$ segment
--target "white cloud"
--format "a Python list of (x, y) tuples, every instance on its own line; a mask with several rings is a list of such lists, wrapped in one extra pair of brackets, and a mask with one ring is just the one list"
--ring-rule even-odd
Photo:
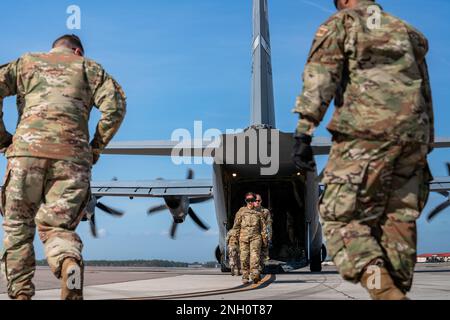
[(302, 2), (309, 5), (319, 9), (320, 10), (324, 12), (333, 14), (334, 12), (331, 10), (327, 8), (312, 1), (306, 0), (302, 0)]
[(103, 228), (101, 229), (99, 229), (97, 233), (99, 238), (105, 238), (107, 235), (107, 230)]

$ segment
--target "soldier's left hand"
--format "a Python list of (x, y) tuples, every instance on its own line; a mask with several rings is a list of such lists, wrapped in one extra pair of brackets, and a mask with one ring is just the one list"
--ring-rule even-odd
[(99, 162), (100, 155), (98, 153), (94, 152), (93, 153), (93, 165), (97, 164), (98, 160)]

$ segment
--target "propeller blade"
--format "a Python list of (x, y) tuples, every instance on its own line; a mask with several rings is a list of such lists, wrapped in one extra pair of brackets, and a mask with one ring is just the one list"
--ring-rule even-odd
[(185, 179), (189, 180), (192, 180), (194, 177), (194, 171), (191, 169), (189, 169), (188, 171), (187, 178)]
[(428, 215), (427, 220), (430, 221), (433, 219), (440, 213), (447, 208), (450, 207), (450, 199), (446, 201), (438, 206)]
[(447, 191), (437, 191), (435, 192), (447, 198), (449, 197), (450, 193)]
[(114, 216), (121, 217), (124, 215), (124, 212), (107, 206), (100, 202), (99, 203), (98, 201), (96, 206), (103, 211), (109, 214)]
[(155, 206), (148, 209), (147, 214), (150, 215), (161, 211), (166, 210), (168, 209), (166, 205), (164, 204), (160, 204), (162, 205)]
[(178, 225), (177, 223), (173, 222), (172, 225), (170, 232), (170, 237), (173, 239), (175, 239), (177, 229)]
[(209, 226), (208, 226), (200, 220), (200, 219), (195, 213), (192, 208), (189, 208), (188, 213), (195, 223), (202, 229), (207, 230), (205, 231), (209, 230)]
[(97, 232), (95, 219), (95, 215), (94, 214), (89, 216), (88, 217), (88, 221), (89, 219), (91, 233), (94, 238), (97, 238)]
[(448, 175), (450, 175), (450, 162), (448, 163), (447, 164)]
[(209, 197), (205, 197), (193, 198), (189, 199), (189, 202), (192, 204), (196, 204), (208, 201), (212, 199), (214, 197), (212, 196), (207, 196)]

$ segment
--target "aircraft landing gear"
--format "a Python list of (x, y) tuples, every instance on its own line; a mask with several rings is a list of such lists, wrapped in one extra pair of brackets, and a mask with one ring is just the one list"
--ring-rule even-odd
[(221, 251), (219, 246), (217, 246), (215, 252), (215, 256), (217, 261), (220, 265), (221, 267), (221, 271), (222, 273), (226, 273), (231, 272), (231, 269), (228, 267), (226, 265), (224, 261), (224, 256), (222, 252)]
[(223, 273), (227, 273), (231, 272), (231, 269), (226, 266), (222, 263), (221, 266), (221, 272)]
[(312, 254), (310, 264), (310, 271), (313, 272), (321, 272), (322, 270), (322, 262), (326, 260), (327, 255), (327, 251), (325, 246), (323, 243), (321, 249), (319, 252)]

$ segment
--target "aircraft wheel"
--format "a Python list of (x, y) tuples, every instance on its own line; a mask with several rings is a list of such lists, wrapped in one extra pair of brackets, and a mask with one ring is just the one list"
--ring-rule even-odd
[(222, 254), (220, 248), (220, 246), (217, 246), (215, 250), (215, 256), (218, 263), (221, 264), (222, 262)]
[(322, 270), (321, 258), (320, 255), (315, 255), (314, 257), (313, 255), (310, 264), (310, 271), (313, 272), (321, 272)]
[(221, 272), (223, 273), (227, 273), (231, 272), (231, 269), (226, 266), (223, 264), (221, 264)]
[(221, 266), (221, 271), (222, 273), (226, 273), (231, 272), (231, 269), (225, 265), (224, 261), (223, 263), (224, 258), (219, 246), (217, 246), (215, 251), (215, 255), (216, 259)]

